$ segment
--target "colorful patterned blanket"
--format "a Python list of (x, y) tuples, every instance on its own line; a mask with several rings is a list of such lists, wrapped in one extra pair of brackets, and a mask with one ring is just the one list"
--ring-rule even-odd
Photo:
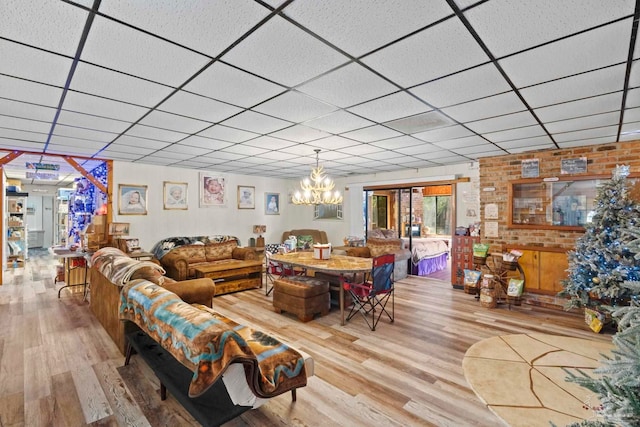
[(179, 361), (194, 373), (189, 389), (189, 397), (198, 397), (217, 381), (231, 363), (243, 363), (248, 385), (256, 396), (265, 398), (272, 397), (293, 389), (305, 386), (307, 381), (303, 355), (271, 336), (236, 323), (229, 319), (204, 306), (187, 304), (175, 294), (146, 280), (132, 281), (124, 287), (121, 294), (120, 311), (120, 319), (134, 321), (141, 329), (158, 342)]
[(111, 247), (106, 247), (100, 249), (93, 254), (91, 261), (91, 265), (95, 268), (113, 283), (118, 286), (123, 286), (130, 281), (133, 274), (137, 271), (144, 268), (158, 271), (161, 275), (165, 275), (165, 270), (157, 264), (149, 261), (138, 261), (128, 256), (119, 249)]
[(194, 244), (219, 243), (234, 240), (237, 242), (238, 246), (240, 246), (240, 242), (237, 237), (229, 235), (216, 235), (212, 236), (195, 236), (187, 237), (183, 236), (166, 238), (156, 243), (153, 247), (150, 252), (159, 260), (174, 248), (184, 245)]

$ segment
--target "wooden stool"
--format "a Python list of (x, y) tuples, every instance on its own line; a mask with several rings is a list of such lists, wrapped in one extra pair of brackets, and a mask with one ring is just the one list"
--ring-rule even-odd
[(328, 314), (330, 307), (329, 283), (312, 277), (298, 276), (292, 276), (275, 279), (273, 283), (273, 305), (276, 312), (281, 313), (284, 311), (294, 314), (303, 322), (311, 321), (316, 313), (323, 315)]

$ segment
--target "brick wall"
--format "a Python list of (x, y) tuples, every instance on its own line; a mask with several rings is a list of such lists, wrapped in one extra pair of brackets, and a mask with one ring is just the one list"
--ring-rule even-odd
[[(587, 175), (605, 175), (610, 176), (616, 165), (629, 165), (632, 173), (640, 173), (640, 141), (615, 143), (557, 150), (548, 150), (480, 159), (479, 164), (480, 193), (481, 205), (481, 217), (484, 223), (484, 208), (486, 204), (495, 203), (499, 209), (499, 238), (486, 238), (482, 233), (482, 242), (491, 244), (491, 251), (499, 251), (504, 244), (511, 245), (573, 248), (576, 240), (583, 232), (570, 231), (523, 229), (507, 229), (508, 195), (508, 183), (513, 180), (521, 179), (521, 161), (529, 159), (539, 159), (540, 178), (560, 176), (561, 159), (573, 159), (583, 157), (587, 158)], [(494, 187), (495, 191), (487, 192), (482, 190), (488, 187)]]

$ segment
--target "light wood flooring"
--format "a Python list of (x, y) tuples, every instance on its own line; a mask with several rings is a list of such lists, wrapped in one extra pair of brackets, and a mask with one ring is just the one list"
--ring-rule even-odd
[[(464, 379), (461, 363), (466, 350), (477, 341), (496, 335), (539, 332), (609, 341), (611, 337), (590, 332), (579, 315), (528, 306), (485, 309), (470, 295), (454, 289), (445, 281), (412, 277), (396, 283), (396, 321), (392, 324), (382, 320), (373, 333), (359, 316), (340, 327), (338, 310), (304, 325), (290, 315), (273, 313), (271, 297), (265, 297), (263, 288), (214, 298), (214, 308), (235, 320), (274, 334), (312, 355), (315, 361), (315, 375), (298, 393), (298, 400), (293, 404), (289, 393), (277, 397), (258, 409), (247, 412), (225, 426), (495, 426), (501, 423), (475, 395)], [(124, 359), (82, 299), (81, 288), (63, 290), (61, 299), (56, 298), (60, 283), (54, 285), (55, 260), (45, 256), (31, 256), (26, 268), (16, 270), (0, 289), (0, 426), (195, 426), (193, 418), (171, 397), (162, 403), (159, 397), (159, 383), (150, 370), (135, 355), (130, 366), (123, 367)]]

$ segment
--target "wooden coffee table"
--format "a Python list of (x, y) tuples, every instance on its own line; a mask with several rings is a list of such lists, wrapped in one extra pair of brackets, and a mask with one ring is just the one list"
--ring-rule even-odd
[(254, 261), (233, 261), (201, 266), (194, 268), (197, 278), (208, 278), (217, 283), (224, 282), (226, 288), (230, 288), (230, 291), (252, 288), (260, 288), (262, 285), (262, 260), (256, 260)]

